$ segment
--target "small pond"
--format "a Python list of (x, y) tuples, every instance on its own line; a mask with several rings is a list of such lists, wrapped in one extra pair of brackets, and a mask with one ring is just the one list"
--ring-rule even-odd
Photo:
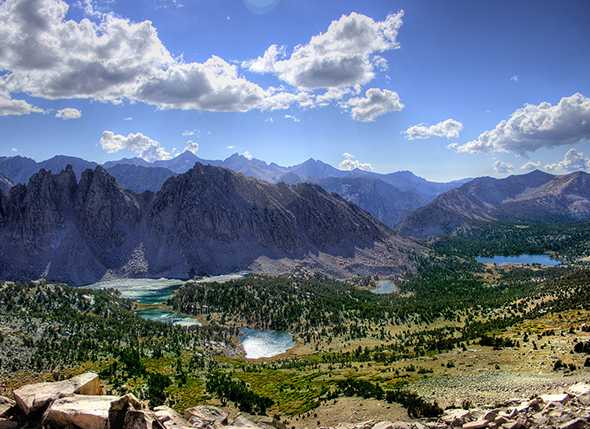
[(239, 339), (244, 351), (247, 359), (255, 359), (272, 357), (284, 353), (296, 345), (290, 333), (284, 331), (262, 330), (247, 328), (241, 328)]
[(381, 280), (377, 281), (376, 286), (376, 287), (370, 291), (374, 294), (380, 295), (384, 295), (396, 293), (398, 292), (398, 288), (397, 287), (393, 282), (392, 280)]

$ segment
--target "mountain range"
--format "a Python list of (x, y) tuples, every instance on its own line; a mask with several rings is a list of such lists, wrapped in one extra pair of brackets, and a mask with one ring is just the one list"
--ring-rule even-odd
[(136, 193), (123, 189), (112, 175), (102, 166), (76, 173), (76, 168), (70, 165), (56, 175), (42, 168), (27, 183), (14, 185), (8, 195), (0, 194), (0, 279), (34, 279), (43, 277), (53, 281), (87, 284), (112, 275), (185, 278), (197, 274), (214, 274), (246, 269), (259, 272), (280, 273), (302, 268), (339, 277), (374, 274), (389, 275), (414, 269), (415, 255), (424, 249), (412, 241), (400, 237), (367, 213), (337, 195), (312, 184), (273, 184), (217, 167), (196, 164), (189, 171), (169, 177), (157, 192)]
[[(325, 187), (331, 192), (335, 192), (367, 211), (393, 229), (410, 212), (423, 206), (442, 193), (461, 185), (470, 179), (442, 183), (432, 182), (405, 171), (383, 174), (358, 169), (350, 171), (340, 170), (322, 161), (310, 159), (300, 164), (287, 167), (235, 154), (223, 160), (206, 160), (198, 157), (190, 151), (186, 151), (172, 159), (148, 162), (141, 158), (126, 158), (116, 161), (106, 162), (103, 166), (124, 188), (136, 192), (150, 191), (157, 192), (168, 178), (186, 172), (197, 163), (226, 168), (242, 174), (272, 183), (284, 182), (289, 184), (306, 183), (315, 183)], [(0, 173), (15, 183), (26, 183), (33, 174), (42, 169), (57, 172), (62, 171), (67, 165), (71, 165), (76, 176), (80, 177), (83, 170), (95, 168), (98, 164), (78, 158), (63, 156), (57, 156), (45, 161), (38, 163), (31, 159), (18, 156), (0, 158)]]
[(444, 193), (425, 206), (416, 210), (401, 223), (400, 230), (403, 234), (423, 238), (450, 234), (462, 228), (471, 228), (495, 222), (508, 222), (512, 223), (527, 222), (572, 222), (590, 219), (590, 174), (579, 172), (558, 176), (536, 170), (527, 174), (510, 176), (503, 179), (487, 177), (477, 178), (462, 186)]

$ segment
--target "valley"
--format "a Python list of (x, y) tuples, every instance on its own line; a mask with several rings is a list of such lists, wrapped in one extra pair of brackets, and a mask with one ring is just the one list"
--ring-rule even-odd
[[(485, 218), (449, 234), (420, 241), (400, 235), (352, 204), (311, 184), (275, 185), (215, 167), (197, 165), (186, 172), (169, 177), (158, 192), (139, 194), (124, 189), (102, 166), (82, 172), (79, 181), (72, 166), (57, 175), (41, 170), (25, 185), (15, 185), (2, 200), (0, 233), (28, 246), (19, 248), (4, 241), (3, 267), (17, 266), (31, 249), (38, 268), (25, 276), (9, 268), (0, 272), (6, 279), (0, 288), (0, 337), (4, 351), (0, 355), (0, 395), (10, 396), (13, 389), (33, 381), (57, 380), (86, 371), (98, 373), (109, 395), (131, 394), (153, 407), (164, 404), (179, 411), (204, 404), (225, 407), (232, 417), (243, 412), (255, 421), (274, 415), (287, 427), (335, 426), (343, 421), (342, 406), (351, 424), (378, 418), (428, 422), (440, 419), (446, 409), (480, 407), (547, 392), (589, 379), (590, 309), (587, 221), (542, 223), (536, 218), (513, 221)], [(246, 245), (255, 264), (238, 264)], [(441, 200), (470, 188), (470, 183), (441, 196)], [(88, 257), (94, 274), (79, 262)], [(29, 221), (42, 212), (43, 224)], [(528, 174), (512, 180), (528, 184)], [(84, 248), (75, 260), (67, 255)], [(96, 209), (102, 217), (85, 216)], [(180, 259), (162, 255), (190, 255)]]
[[(213, 387), (211, 376), (226, 377), (244, 383), (256, 397), (269, 399), (267, 414), (278, 414), (288, 427), (308, 427), (320, 421), (323, 426), (343, 420), (338, 407), (348, 404), (351, 421), (395, 416), (399, 419), (433, 417), (448, 406), (481, 406), (541, 392), (550, 392), (562, 385), (587, 380), (590, 362), (586, 354), (573, 352), (578, 344), (590, 341), (588, 297), (590, 270), (582, 263), (559, 266), (478, 264), (472, 257), (438, 253), (436, 262), (424, 260), (415, 276), (397, 282), (399, 290), (383, 295), (371, 293), (372, 286), (359, 279), (345, 282), (301, 274), (282, 277), (251, 275), (222, 282), (188, 280), (170, 294), (165, 285), (161, 290), (170, 308), (197, 317), (203, 324), (188, 326), (142, 320), (132, 309), (137, 306), (112, 289), (43, 285), (20, 286), (5, 284), (2, 289), (3, 344), (29, 360), (14, 363), (6, 355), (1, 359), (3, 394), (26, 381), (60, 377), (91, 369), (100, 374), (110, 392), (117, 394), (131, 392), (155, 405), (164, 402), (179, 410), (204, 403), (228, 406), (230, 410), (252, 410), (246, 401), (223, 399), (223, 395), (236, 396)], [(296, 346), (277, 357), (251, 360), (249, 346), (239, 344), (243, 325), (258, 330), (291, 331)], [(100, 338), (108, 339), (119, 322), (126, 326), (116, 345), (100, 342)], [(411, 402), (397, 398), (393, 406), (386, 400), (390, 391), (403, 395), (418, 394)], [(50, 339), (35, 336), (33, 326), (57, 329)], [(156, 373), (161, 375), (164, 388), (157, 396), (150, 391)], [(48, 311), (35, 313), (30, 299), (41, 304), (50, 300), (53, 304)], [(99, 331), (94, 314), (111, 314)], [(32, 321), (30, 327), (15, 324), (13, 317)], [(153, 303), (153, 292), (146, 290), (147, 302)], [(68, 348), (75, 354), (50, 353)], [(441, 411), (428, 411), (434, 403)], [(94, 340), (86, 340), (90, 331)]]

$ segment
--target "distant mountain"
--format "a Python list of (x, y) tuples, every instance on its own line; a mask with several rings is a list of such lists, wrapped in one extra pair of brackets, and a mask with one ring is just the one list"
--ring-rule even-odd
[(167, 168), (175, 173), (180, 174), (185, 172), (191, 169), (197, 163), (208, 165), (219, 165), (223, 163), (220, 161), (212, 161), (204, 160), (198, 157), (193, 153), (189, 151), (186, 151), (175, 157), (169, 160), (159, 160), (152, 163), (151, 162), (151, 166)]
[(15, 156), (13, 157), (0, 157), (0, 174), (9, 179), (14, 183), (26, 183), (33, 174), (38, 171), (37, 163), (32, 159), (20, 156)]
[(138, 165), (124, 164), (117, 164), (106, 169), (117, 181), (124, 189), (139, 193), (146, 191), (157, 192), (162, 186), (167, 179), (175, 175), (175, 173), (168, 169), (160, 167), (147, 167)]
[(14, 183), (25, 183), (36, 173), (42, 169), (54, 172), (59, 172), (65, 169), (66, 166), (71, 165), (76, 176), (80, 177), (83, 170), (95, 168), (98, 164), (94, 162), (87, 161), (80, 158), (59, 155), (49, 159), (38, 163), (32, 159), (20, 156), (10, 157), (4, 157), (0, 158), (0, 174), (8, 178)]
[(349, 172), (337, 169), (329, 164), (311, 158), (301, 164), (296, 165), (288, 168), (288, 172), (297, 175), (302, 181), (309, 182), (313, 182), (330, 177), (344, 177), (350, 175)]
[(63, 171), (68, 165), (72, 167), (77, 178), (80, 178), (83, 171), (96, 168), (98, 164), (94, 162), (84, 160), (80, 158), (60, 155), (59, 155), (44, 161), (37, 163), (37, 169), (39, 170), (44, 169), (56, 173)]
[[(287, 167), (250, 158), (236, 153), (223, 160), (206, 160), (200, 158), (190, 151), (186, 151), (171, 159), (148, 162), (140, 158), (126, 158), (116, 161), (109, 161), (103, 165), (118, 181), (125, 189), (140, 193), (146, 191), (156, 192), (171, 175), (184, 173), (192, 168), (196, 163), (221, 167), (271, 183), (297, 184), (302, 183), (316, 183), (356, 204), (376, 217), (390, 227), (394, 227), (412, 211), (427, 204), (440, 194), (461, 185), (470, 179), (445, 183), (432, 182), (405, 171), (383, 174), (361, 170), (344, 171), (318, 160), (310, 159), (300, 164)], [(82, 170), (95, 168), (96, 164), (78, 158), (57, 156), (49, 160), (38, 163), (27, 158), (17, 157), (0, 159), (0, 172), (16, 183), (25, 183), (31, 175), (43, 168), (56, 172), (61, 170), (68, 164), (72, 164), (75, 175), (79, 178)]]
[(43, 169), (31, 177), (27, 185), (17, 185), (8, 196), (0, 194), (0, 279), (32, 279), (44, 277), (50, 280), (84, 284), (112, 275), (160, 277), (186, 277), (193, 273), (222, 273), (245, 269), (274, 273), (279, 273), (301, 268), (341, 277), (357, 274), (392, 274), (414, 269), (414, 254), (424, 250), (413, 242), (401, 238), (362, 210), (316, 185), (276, 185), (243, 176), (226, 169), (198, 164), (186, 173), (170, 177), (157, 193), (137, 195), (124, 190), (103, 167), (84, 171), (78, 183), (72, 166), (55, 175)]
[(276, 183), (280, 181), (282, 176), (288, 173), (288, 168), (279, 166), (273, 163), (269, 164), (260, 160), (247, 158), (242, 155), (236, 153), (216, 165), (247, 175), (248, 176), (267, 181), (271, 183)]
[(153, 167), (152, 163), (149, 162), (139, 157), (132, 158), (124, 158), (120, 160), (113, 161), (109, 161), (103, 164), (104, 169), (109, 169), (117, 165), (130, 165), (148, 167)]
[(178, 173), (182, 173), (191, 168), (196, 163), (227, 168), (245, 175), (273, 183), (283, 182), (292, 184), (305, 182), (316, 183), (327, 178), (337, 178), (360, 177), (386, 182), (401, 191), (414, 193), (420, 196), (421, 200), (431, 200), (440, 194), (462, 185), (472, 179), (465, 179), (444, 183), (432, 182), (417, 176), (408, 171), (403, 171), (386, 174), (382, 174), (358, 169), (350, 171), (340, 170), (319, 160), (309, 159), (303, 163), (287, 167), (273, 163), (269, 163), (253, 158), (248, 158), (236, 153), (223, 160), (207, 160), (199, 158), (189, 150), (172, 159), (159, 161), (151, 163), (135, 158), (112, 161), (104, 164), (105, 168), (109, 168), (115, 164), (127, 164), (164, 167)]
[(7, 195), (10, 189), (14, 186), (13, 182), (9, 179), (1, 175), (0, 176), (0, 193), (5, 193), (3, 194)]
[(428, 205), (417, 210), (400, 225), (400, 229), (403, 234), (419, 237), (437, 236), (451, 233), (460, 228), (470, 228), (480, 224), (500, 221), (505, 222), (539, 222), (574, 221), (590, 218), (590, 175), (582, 172), (578, 172), (562, 176), (555, 176), (536, 170), (524, 175), (516, 175), (501, 179), (486, 177), (479, 178), (441, 195)]
[(471, 178), (463, 179), (444, 183), (438, 182), (432, 182), (420, 177), (409, 171), (402, 171), (385, 174), (381, 174), (357, 169), (350, 172), (349, 175), (355, 177), (367, 177), (381, 180), (393, 186), (401, 191), (412, 192), (419, 195), (424, 199), (429, 201), (433, 199), (437, 196), (447, 191), (458, 187), (472, 180)]
[(327, 191), (336, 193), (365, 210), (391, 228), (395, 227), (412, 212), (428, 203), (429, 199), (412, 191), (402, 191), (382, 180), (366, 177), (347, 177), (339, 178), (333, 177), (331, 178), (321, 179), (317, 183)]

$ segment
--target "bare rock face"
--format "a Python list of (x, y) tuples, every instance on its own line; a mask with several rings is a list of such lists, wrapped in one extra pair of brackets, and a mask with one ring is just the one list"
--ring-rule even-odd
[(54, 382), (38, 383), (24, 386), (14, 391), (13, 393), (17, 404), (23, 414), (28, 415), (34, 413), (39, 413), (46, 409), (52, 402), (58, 399), (76, 394), (85, 395), (98, 395), (102, 393), (102, 389), (98, 375), (94, 373), (85, 373), (64, 381)]
[(198, 164), (186, 173), (169, 178), (158, 193), (134, 194), (125, 190), (102, 167), (82, 172), (79, 183), (71, 166), (55, 176), (44, 169), (35, 174), (26, 185), (16, 185), (7, 196), (0, 195), (0, 279), (45, 279), (84, 285), (100, 280), (105, 274), (187, 278), (193, 273), (218, 274), (248, 269), (267, 272), (290, 271), (295, 264), (340, 277), (362, 274), (395, 274), (414, 267), (412, 255), (423, 250), (414, 243), (401, 238), (361, 209), (315, 185), (303, 184), (292, 186), (284, 184), (273, 185), (220, 168)]
[(1, 175), (0, 176), (0, 194), (3, 194), (8, 195), (10, 189), (14, 186), (13, 182), (9, 179)]
[(55, 400), (46, 411), (43, 420), (43, 424), (52, 427), (64, 428), (67, 427), (76, 427), (82, 429), (109, 429), (109, 412), (112, 402), (119, 398), (115, 396), (78, 395), (74, 395)]

